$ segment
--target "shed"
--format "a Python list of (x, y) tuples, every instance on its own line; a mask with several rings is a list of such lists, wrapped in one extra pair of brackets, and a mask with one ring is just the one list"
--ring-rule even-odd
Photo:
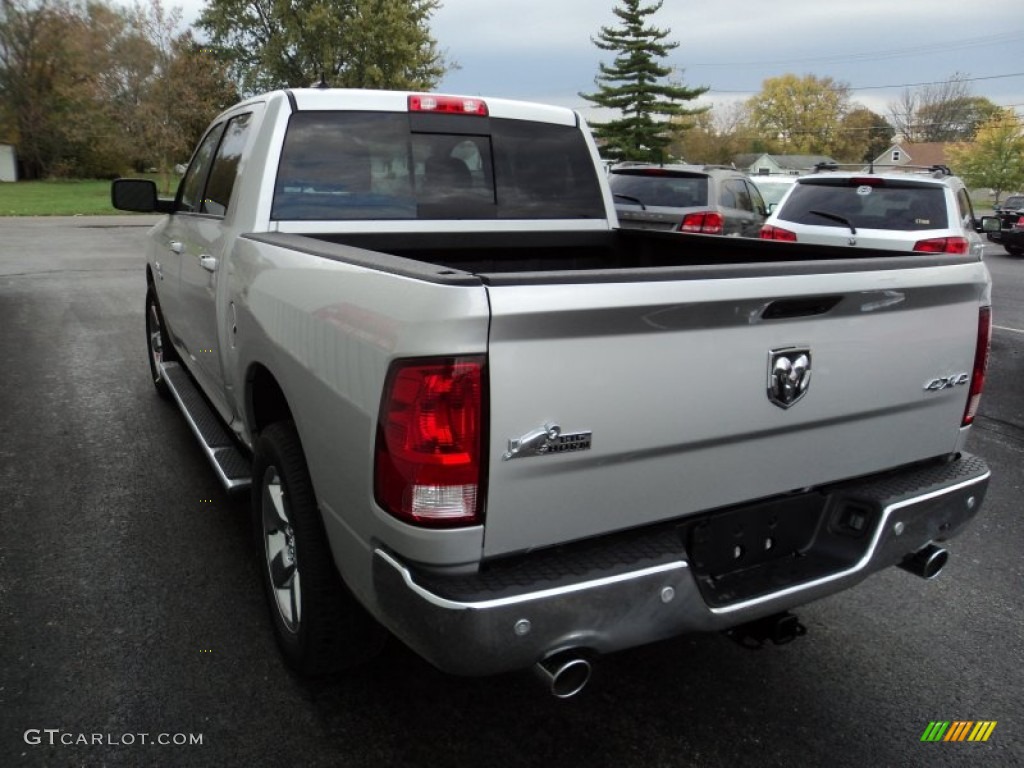
[(17, 181), (17, 166), (14, 146), (9, 144), (0, 144), (0, 182), (13, 182)]

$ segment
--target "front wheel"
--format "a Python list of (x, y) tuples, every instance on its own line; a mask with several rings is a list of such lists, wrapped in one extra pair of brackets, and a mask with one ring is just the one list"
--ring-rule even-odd
[(290, 666), (301, 675), (316, 676), (349, 668), (369, 659), (379, 650), (386, 635), (385, 631), (356, 600), (343, 583), (334, 564), (297, 432), (292, 422), (280, 422), (267, 427), (260, 435), (256, 444), (253, 467), (252, 513), (262, 580), (278, 645)]

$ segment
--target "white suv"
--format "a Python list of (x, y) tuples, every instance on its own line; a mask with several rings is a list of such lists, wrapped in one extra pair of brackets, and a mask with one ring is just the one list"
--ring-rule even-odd
[(819, 167), (814, 174), (799, 177), (762, 227), (760, 238), (813, 244), (885, 249), (894, 251), (980, 255), (984, 244), (964, 183), (943, 166), (921, 169), (852, 172), (835, 170), (836, 166)]

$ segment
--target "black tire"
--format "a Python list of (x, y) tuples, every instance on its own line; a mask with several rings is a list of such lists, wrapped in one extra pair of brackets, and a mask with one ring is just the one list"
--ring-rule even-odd
[(166, 399), (171, 399), (172, 395), (165, 379), (159, 367), (159, 363), (177, 361), (178, 357), (168, 337), (164, 320), (153, 286), (149, 284), (146, 295), (145, 321), (146, 325), (147, 349), (152, 380), (159, 395)]
[(1005, 249), (1010, 256), (1019, 257), (1024, 256), (1024, 248), (1019, 247), (1015, 246), (1004, 246)]
[(293, 422), (278, 422), (264, 429), (256, 443), (253, 466), (252, 513), (261, 579), (278, 645), (290, 667), (302, 676), (317, 676), (344, 670), (369, 660), (379, 651), (387, 633), (354, 598), (342, 581), (333, 560), (298, 435)]

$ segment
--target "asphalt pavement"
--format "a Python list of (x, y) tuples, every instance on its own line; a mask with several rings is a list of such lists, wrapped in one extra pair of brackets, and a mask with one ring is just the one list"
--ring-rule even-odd
[[(556, 701), (526, 672), (474, 680), (443, 675), (394, 641), (377, 661), (346, 677), (310, 684), (288, 674), (277, 655), (259, 585), (244, 501), (224, 495), (179, 413), (155, 394), (149, 381), (143, 325), (145, 217), (0, 219), (0, 766), (409, 766), (651, 768), (658, 766), (1024, 766), (1024, 575), (1022, 510), (1024, 434), (1024, 262), (991, 247), (986, 259), (994, 276), (995, 337), (988, 386), (969, 449), (987, 458), (994, 474), (984, 509), (967, 531), (949, 544), (950, 563), (937, 579), (926, 582), (894, 568), (798, 612), (809, 634), (788, 645), (750, 652), (720, 634), (689, 636), (601, 658), (590, 686), (574, 700)], [(996, 721), (987, 743), (921, 742), (926, 726), (935, 721)]]

